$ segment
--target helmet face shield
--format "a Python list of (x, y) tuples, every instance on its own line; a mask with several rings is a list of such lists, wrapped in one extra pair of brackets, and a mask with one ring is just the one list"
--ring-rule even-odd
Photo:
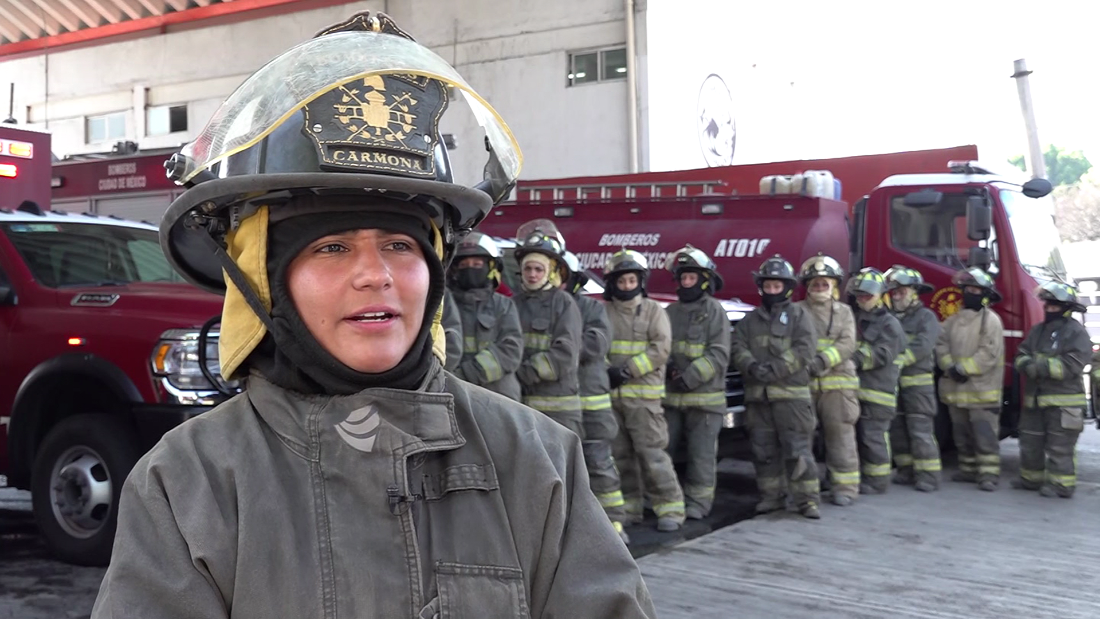
[(806, 286), (811, 280), (819, 277), (830, 278), (836, 280), (838, 284), (844, 277), (844, 273), (843, 269), (837, 261), (830, 257), (819, 253), (818, 255), (810, 258), (803, 263), (800, 269), (799, 278)]
[(932, 291), (933, 287), (925, 282), (921, 273), (914, 269), (899, 265), (895, 265), (884, 273), (887, 290), (890, 291), (903, 287), (909, 287), (914, 289), (917, 294), (924, 294)]

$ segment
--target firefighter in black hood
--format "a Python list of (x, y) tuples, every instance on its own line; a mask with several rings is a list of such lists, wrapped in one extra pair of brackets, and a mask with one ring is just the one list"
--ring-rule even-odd
[(688, 458), (684, 487), (686, 518), (703, 519), (711, 512), (716, 487), (717, 441), (726, 407), (725, 376), (729, 360), (730, 335), (728, 318), (722, 304), (712, 295), (722, 288), (723, 282), (713, 261), (701, 250), (688, 245), (669, 255), (665, 266), (678, 281), (677, 300), (666, 308), (672, 331), (672, 348), (668, 363), (666, 394), (664, 404), (669, 430), (669, 451), (673, 456), (683, 440)]
[(807, 365), (815, 356), (817, 339), (812, 316), (803, 308), (790, 302), (797, 279), (792, 264), (777, 255), (764, 261), (753, 276), (763, 303), (735, 326), (731, 349), (732, 360), (745, 379), (745, 398), (757, 483), (762, 498), (756, 509), (759, 514), (782, 509), (789, 488), (793, 504), (804, 517), (819, 519), (820, 489), (817, 469), (812, 449), (816, 420), (812, 406)]
[(1012, 484), (1015, 488), (1039, 491), (1042, 496), (1072, 498), (1076, 487), (1075, 451), (1077, 440), (1084, 427), (1084, 413), (1088, 404), (1084, 391), (1084, 366), (1089, 363), (1092, 350), (1091, 339), (1085, 327), (1071, 316), (1075, 312), (1086, 312), (1085, 306), (1079, 302), (1075, 289), (1068, 284), (1052, 281), (1040, 285), (1034, 294), (1044, 303), (1045, 321), (1032, 328), (1020, 346), (1013, 365), (1025, 377), (1024, 408), (1019, 422), (1020, 478)]
[[(168, 433), (135, 466), (122, 488), (115, 548), (92, 613), (92, 618), (385, 617), (495, 616), (637, 618), (655, 616), (638, 569), (590, 492), (577, 436), (519, 403), (456, 379), (440, 368), (444, 353), (441, 310), (446, 268), (461, 234), (468, 232), (511, 190), (522, 159), (504, 122), (445, 61), (415, 42), (384, 14), (360, 13), (268, 62), (231, 95), (192, 145), (172, 161), (172, 176), (188, 187), (165, 213), (160, 239), (171, 264), (193, 284), (225, 296), (219, 345), (220, 366), (226, 377), (247, 379), (246, 391)], [(485, 129), (490, 158), (483, 184), (471, 188), (453, 182), (438, 126), (452, 91), (461, 91)]]
[(520, 386), (515, 374), (521, 362), (523, 351), (523, 337), (518, 313), (511, 299), (495, 292), (501, 277), (500, 249), (493, 239), (479, 232), (471, 232), (459, 244), (449, 274), (457, 311), (460, 315), (463, 337), (463, 351), (454, 371), (459, 378), (521, 402)]

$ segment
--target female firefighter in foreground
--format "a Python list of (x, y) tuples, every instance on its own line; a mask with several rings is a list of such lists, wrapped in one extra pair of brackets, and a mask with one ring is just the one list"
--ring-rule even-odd
[(604, 269), (606, 281), (605, 298), (609, 300), (608, 312), (612, 327), (613, 339), (609, 356), (608, 372), (613, 404), (620, 430), (614, 443), (614, 458), (619, 469), (627, 519), (632, 522), (641, 522), (643, 515), (643, 492), (650, 497), (660, 531), (678, 530), (685, 519), (683, 495), (671, 459), (666, 450), (668, 443), (668, 429), (661, 402), (665, 389), (665, 366), (671, 349), (671, 331), (667, 314), (657, 303), (645, 296), (645, 283), (648, 267), (645, 257), (633, 250), (623, 249), (612, 255)]
[(608, 315), (603, 303), (584, 294), (584, 286), (589, 280), (575, 254), (566, 251), (563, 257), (562, 288), (573, 296), (582, 317), (583, 327), (578, 374), (583, 415), (584, 438), (582, 447), (593, 491), (625, 543), (630, 541), (623, 528), (625, 517), (624, 502), (619, 475), (612, 454), (612, 446), (619, 429), (611, 402), (606, 360), (611, 344), (611, 327)]
[(972, 267), (955, 273), (953, 284), (962, 290), (963, 307), (945, 321), (935, 348), (937, 363), (944, 374), (939, 381), (939, 397), (948, 407), (952, 422), (955, 445), (958, 451), (959, 471), (952, 476), (952, 481), (977, 482), (982, 491), (996, 491), (1000, 475), (999, 424), (1004, 372), (1004, 335), (1002, 320), (989, 306), (1002, 298), (993, 287), (993, 279), (978, 267)]
[(823, 426), (827, 467), (833, 504), (841, 506), (850, 506), (859, 494), (860, 464), (855, 427), (860, 415), (858, 396), (859, 382), (851, 357), (857, 346), (854, 316), (849, 306), (837, 300), (839, 286), (844, 277), (843, 270), (835, 259), (820, 254), (805, 261), (800, 270), (799, 278), (807, 290), (807, 299), (798, 303), (813, 317), (817, 338), (817, 351), (809, 366), (811, 377), (810, 385), (818, 418)]
[(937, 407), (933, 371), (935, 366), (933, 350), (942, 328), (934, 312), (924, 306), (918, 295), (930, 293), (933, 288), (924, 282), (922, 275), (917, 271), (903, 266), (894, 266), (884, 274), (892, 308), (907, 336), (907, 346), (898, 362), (901, 368), (899, 380), (898, 410), (890, 430), (891, 447), (897, 470), (893, 479), (894, 483), (914, 486), (918, 491), (929, 492), (938, 489), (942, 467), (938, 445), (935, 438), (935, 418)]
[(461, 379), (519, 401), (521, 397), (520, 386), (515, 373), (521, 362), (524, 347), (519, 315), (511, 299), (495, 292), (501, 277), (501, 264), (499, 248), (491, 238), (478, 232), (471, 232), (459, 244), (449, 274), (457, 311), (460, 315), (463, 337), (463, 353), (453, 372)]
[(730, 343), (729, 320), (722, 305), (713, 295), (721, 288), (723, 283), (714, 263), (704, 252), (689, 245), (669, 255), (666, 267), (678, 281), (677, 300), (666, 308), (671, 326), (672, 348), (668, 363), (666, 396), (664, 402), (669, 431), (669, 453), (674, 456), (682, 439), (685, 444), (687, 457), (685, 482), (683, 486), (686, 518), (703, 519), (711, 512), (716, 489), (717, 441), (726, 407), (725, 379)]
[(1014, 364), (1017, 370), (1025, 376), (1024, 407), (1019, 423), (1020, 479), (1012, 483), (1015, 488), (1039, 491), (1044, 497), (1072, 498), (1076, 485), (1075, 449), (1078, 438), (1084, 427), (1084, 413), (1088, 404), (1084, 391), (1084, 366), (1088, 364), (1092, 350), (1092, 342), (1086, 328), (1072, 317), (1072, 312), (1085, 312), (1087, 308), (1079, 302), (1075, 289), (1064, 283), (1052, 281), (1041, 285), (1036, 292), (1038, 299), (1044, 302), (1045, 320), (1032, 328), (1020, 346)]
[(790, 488), (793, 504), (804, 517), (819, 519), (820, 492), (817, 466), (811, 450), (816, 423), (809, 387), (810, 377), (805, 363), (815, 356), (817, 338), (812, 317), (801, 306), (789, 303), (797, 280), (791, 264), (778, 255), (764, 261), (753, 275), (763, 303), (736, 325), (731, 346), (731, 355), (745, 382), (745, 398), (757, 483), (762, 498), (755, 511), (764, 513), (784, 508), (786, 487)]
[[(452, 183), (437, 126), (451, 88), (470, 88), (449, 65), (407, 37), (384, 15), (360, 14), (266, 64), (229, 98), (197, 141), (176, 159), (178, 177), (192, 186), (165, 213), (161, 241), (172, 264), (195, 285), (226, 294), (219, 356), (226, 376), (249, 376), (246, 392), (169, 433), (139, 461), (124, 484), (115, 547), (92, 614), (93, 618), (358, 617), (652, 617), (655, 613), (637, 568), (590, 492), (578, 438), (524, 405), (449, 377), (441, 368), (440, 301), (444, 293), (445, 268), (458, 240), (510, 191), (520, 160), (514, 141), (492, 111), (483, 109), (491, 160), (486, 180), (475, 189)], [(409, 107), (402, 141), (377, 140), (374, 132), (349, 131), (339, 113), (354, 89), (366, 100), (404, 101)], [(396, 73), (379, 59), (400, 63)]]
[(891, 465), (889, 431), (896, 413), (896, 404), (899, 369), (896, 362), (905, 347), (905, 335), (899, 321), (887, 311), (883, 299), (886, 289), (883, 273), (867, 266), (848, 281), (848, 292), (855, 297), (856, 308), (855, 315), (858, 347), (852, 358), (860, 380), (859, 398), (861, 410), (857, 430), (861, 464), (860, 494), (881, 494), (887, 492), (890, 483)]

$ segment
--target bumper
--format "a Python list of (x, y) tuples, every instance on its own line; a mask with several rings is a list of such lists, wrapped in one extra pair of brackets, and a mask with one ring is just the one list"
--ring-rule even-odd
[(215, 406), (199, 405), (194, 406), (174, 404), (135, 404), (132, 408), (132, 418), (138, 431), (143, 448), (147, 450), (157, 443), (164, 434), (175, 427), (196, 416), (211, 410)]

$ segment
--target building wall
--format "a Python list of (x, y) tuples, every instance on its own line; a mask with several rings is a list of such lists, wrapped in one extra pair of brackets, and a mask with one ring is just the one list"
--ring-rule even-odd
[[(553, 3), (535, 3), (524, 0), (372, 0), (229, 24), (195, 28), (79, 49), (0, 61), (0, 75), (16, 84), (16, 119), (52, 133), (56, 156), (107, 151), (116, 140), (92, 144), (86, 143), (86, 117), (122, 111), (126, 113), (127, 136), (144, 149), (176, 146), (194, 138), (222, 101), (240, 82), (274, 56), (360, 9), (384, 10), (421, 42), (453, 64), (472, 86), (497, 109), (511, 127), (525, 154), (525, 179), (628, 172), (626, 80), (567, 87), (568, 51), (625, 44), (623, 0), (563, 0)], [(481, 136), (470, 119), (445, 119), (444, 131), (456, 134), (457, 147), (451, 154), (458, 179), (478, 177), (484, 161)], [(188, 104), (187, 131), (153, 137), (145, 134), (145, 108), (172, 104)]]

